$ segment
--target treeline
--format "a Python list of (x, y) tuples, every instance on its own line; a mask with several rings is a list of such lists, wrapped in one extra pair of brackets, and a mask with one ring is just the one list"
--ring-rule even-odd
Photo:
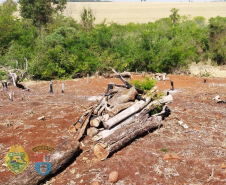
[(169, 14), (169, 18), (164, 18), (157, 21), (144, 24), (129, 23), (125, 25), (114, 23), (107, 24), (105, 20), (100, 24), (94, 25), (95, 17), (90, 9), (84, 9), (81, 19), (77, 21), (69, 17), (65, 17), (60, 14), (54, 14), (51, 20), (43, 23), (35, 21), (30, 18), (16, 18), (13, 13), (16, 11), (16, 6), (10, 0), (11, 4), (8, 3), (0, 7), (0, 65), (24, 68), (27, 59), (29, 63), (29, 73), (33, 78), (45, 80), (56, 78), (70, 78), (74, 76), (78, 73), (81, 75), (92, 74), (98, 71), (101, 73), (107, 72), (111, 66), (118, 71), (133, 71), (172, 72), (176, 69), (184, 69), (192, 62), (206, 61), (209, 57), (218, 64), (225, 64), (226, 60), (226, 17), (220, 17), (211, 18), (206, 25), (204, 17), (196, 17), (191, 20), (185, 17), (180, 17), (176, 9)]

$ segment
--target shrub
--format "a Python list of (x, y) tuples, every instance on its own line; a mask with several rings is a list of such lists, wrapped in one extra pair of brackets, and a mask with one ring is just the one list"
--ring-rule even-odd
[(149, 90), (155, 86), (156, 81), (152, 79), (151, 79), (148, 77), (144, 78), (146, 79), (140, 80), (133, 80), (132, 84), (137, 88), (143, 90)]

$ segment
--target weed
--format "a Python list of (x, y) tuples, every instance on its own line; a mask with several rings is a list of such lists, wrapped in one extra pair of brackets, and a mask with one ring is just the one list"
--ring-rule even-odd
[(161, 151), (166, 152), (168, 152), (168, 150), (164, 148), (162, 148)]
[(132, 84), (137, 88), (143, 90), (149, 90), (155, 86), (156, 81), (154, 80), (152, 80), (148, 77), (147, 77), (143, 80), (133, 80)]

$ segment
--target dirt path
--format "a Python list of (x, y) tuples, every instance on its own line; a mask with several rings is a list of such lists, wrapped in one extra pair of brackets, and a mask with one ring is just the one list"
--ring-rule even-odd
[[(92, 143), (88, 138), (82, 141), (82, 148), (83, 152), (69, 167), (45, 184), (52, 184), (56, 185), (61, 184), (90, 184), (94, 181), (99, 181), (100, 184), (107, 185), (108, 174), (112, 171), (119, 171), (119, 180), (116, 184), (134, 185), (157, 184), (216, 184), (220, 185), (225, 184), (226, 169), (225, 171), (226, 142), (225, 138), (226, 132), (226, 104), (217, 104), (212, 99), (218, 94), (222, 99), (226, 99), (226, 79), (208, 79), (206, 84), (203, 83), (204, 78), (199, 78), (188, 76), (169, 76), (174, 81), (175, 91), (170, 93), (173, 95), (174, 101), (168, 106), (172, 111), (172, 115), (165, 120), (163, 127), (136, 140), (129, 145), (113, 155), (113, 156), (104, 161), (97, 161), (92, 152)], [(4, 164), (4, 157), (12, 145), (17, 144), (21, 144), (29, 156), (29, 165), (34, 165), (34, 154), (30, 149), (37, 145), (44, 144), (55, 147), (65, 138), (70, 136), (66, 129), (70, 125), (76, 121), (79, 116), (83, 113), (85, 108), (92, 104), (96, 97), (103, 93), (109, 82), (119, 83), (119, 79), (90, 79), (90, 83), (87, 83), (85, 78), (78, 81), (65, 81), (65, 94), (61, 94), (61, 82), (57, 81), (53, 83), (54, 94), (48, 94), (48, 82), (39, 82), (27, 83), (32, 92), (27, 92), (11, 87), (9, 88), (15, 91), (15, 101), (9, 101), (5, 92), (0, 91), (0, 183), (5, 181), (13, 175)], [(170, 89), (170, 82), (159, 82), (157, 85), (161, 91), (165, 92)], [(181, 159), (168, 160), (164, 160), (165, 154), (176, 154)], [(179, 119), (188, 125), (187, 130), (178, 124)], [(37, 118), (44, 115), (46, 119), (38, 122)]]

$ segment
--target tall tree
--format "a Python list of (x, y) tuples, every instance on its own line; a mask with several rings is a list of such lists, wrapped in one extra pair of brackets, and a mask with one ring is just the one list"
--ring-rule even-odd
[(178, 20), (179, 20), (180, 16), (178, 13), (179, 9), (173, 8), (169, 11), (173, 13), (172, 14), (171, 13), (170, 18), (174, 25)]
[(18, 30), (19, 22), (17, 18), (12, 14), (16, 11), (17, 11), (17, 6), (15, 2), (12, 1), (14, 0), (7, 0), (1, 5), (0, 6), (0, 46), (0, 55), (2, 55), (6, 53), (9, 47), (12, 40), (18, 37)]
[(23, 18), (27, 18), (32, 20), (34, 24), (35, 25), (39, 27), (39, 26), (44, 25), (50, 22), (53, 17), (53, 15), (59, 12), (62, 12), (66, 7), (67, 0), (19, 0), (20, 8), (20, 13)]

